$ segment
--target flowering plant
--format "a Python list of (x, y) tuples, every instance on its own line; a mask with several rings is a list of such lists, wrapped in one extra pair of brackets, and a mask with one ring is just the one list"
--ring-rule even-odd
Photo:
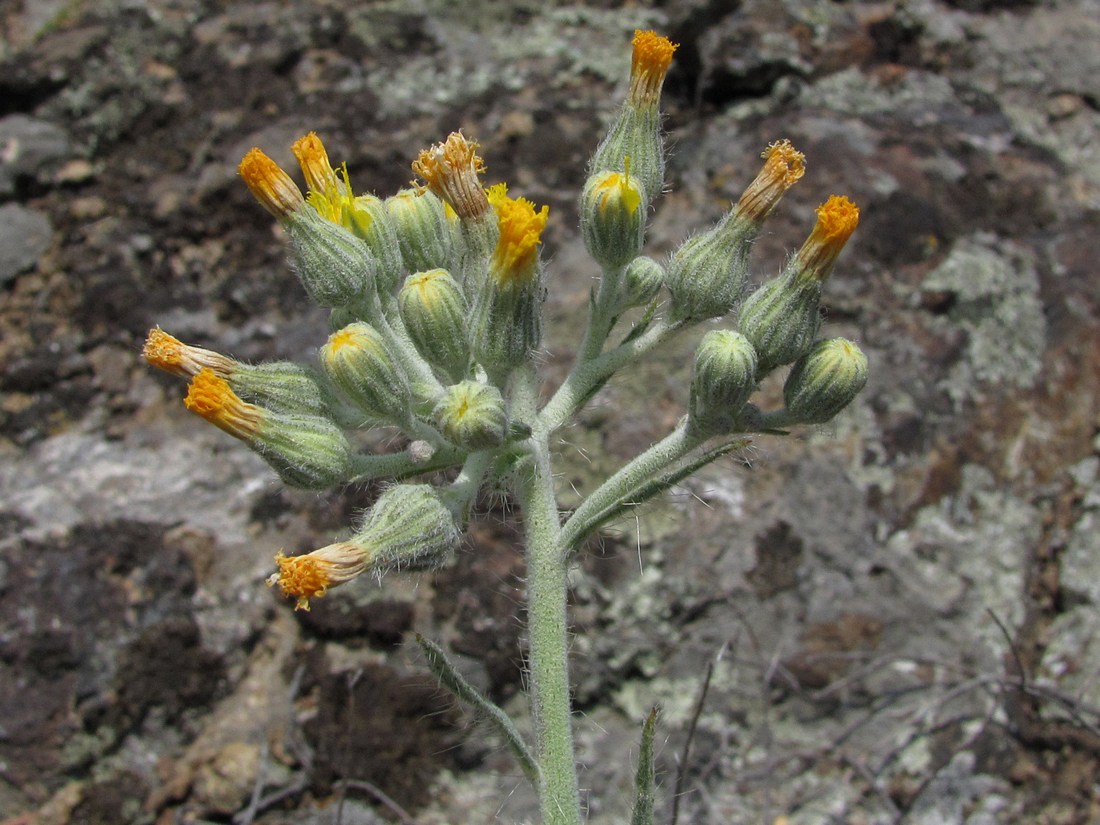
[[(458, 132), (421, 153), (411, 166), (424, 183), (384, 200), (353, 192), (345, 169), (334, 169), (318, 136), (309, 133), (292, 146), (307, 183), (308, 195), (259, 148), (247, 153), (239, 171), (255, 197), (283, 226), (302, 286), (314, 302), (331, 310), (332, 333), (320, 350), (320, 368), (290, 363), (251, 365), (179, 341), (159, 328), (150, 331), (143, 354), (150, 363), (190, 381), (185, 406), (259, 452), (287, 484), (314, 489), (381, 478), (399, 481), (386, 489), (349, 538), (300, 556), (276, 555), (277, 570), (269, 579), (302, 610), (329, 590), (369, 572), (438, 566), (454, 555), (478, 492), (489, 486), (511, 492), (523, 517), (526, 545), (529, 686), (534, 729), (530, 741), (502, 710), (468, 684), (434, 642), (418, 639), (430, 667), (447, 687), (490, 719), (537, 790), (544, 823), (577, 825), (581, 818), (568, 677), (567, 569), (584, 539), (597, 528), (762, 434), (829, 420), (850, 402), (866, 383), (867, 359), (850, 340), (819, 340), (821, 289), (858, 221), (859, 211), (846, 197), (831, 197), (818, 210), (814, 230), (779, 275), (748, 294), (750, 250), (770, 212), (804, 173), (804, 156), (785, 140), (766, 147), (763, 168), (715, 227), (685, 241), (664, 264), (642, 255), (647, 214), (665, 185), (665, 166), (658, 98), (676, 46), (654, 32), (635, 33), (628, 99), (592, 158), (581, 198), (581, 228), (587, 249), (600, 269), (575, 365), (550, 400), (540, 406), (536, 357), (541, 344), (545, 273), (539, 251), (549, 209), (510, 195), (504, 184), (484, 188), (478, 146)], [(687, 412), (671, 433), (624, 465), (563, 518), (555, 493), (550, 439), (617, 373), (675, 335), (719, 317), (731, 322), (704, 334), (696, 352)], [(652, 749), (655, 714), (643, 726), (633, 824), (652, 824), (654, 797)], [(368, 426), (394, 427), (406, 436), (404, 450), (381, 455), (356, 452), (344, 432)], [(789, 365), (782, 409), (763, 410), (749, 400), (765, 375)], [(408, 480), (456, 467), (444, 484)]]

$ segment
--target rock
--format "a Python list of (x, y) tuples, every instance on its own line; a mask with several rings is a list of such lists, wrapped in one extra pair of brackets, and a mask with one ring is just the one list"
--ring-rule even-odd
[(48, 219), (40, 213), (17, 204), (6, 204), (0, 207), (0, 287), (13, 280), (21, 273), (31, 268), (42, 254), (49, 248), (53, 235), (53, 229)]
[(0, 196), (10, 196), (15, 192), (16, 184), (23, 178), (40, 179), (43, 174), (66, 159), (70, 152), (70, 140), (66, 131), (50, 122), (19, 114), (13, 114), (0, 119)]

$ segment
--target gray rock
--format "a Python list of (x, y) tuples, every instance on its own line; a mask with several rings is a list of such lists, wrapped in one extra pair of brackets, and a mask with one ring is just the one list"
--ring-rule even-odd
[(53, 229), (48, 219), (40, 213), (17, 204), (7, 204), (0, 207), (0, 285), (4, 285), (26, 270), (30, 269), (51, 244)]
[(13, 194), (17, 180), (22, 177), (37, 178), (70, 155), (70, 139), (65, 130), (49, 122), (20, 114), (13, 114), (0, 119), (0, 196)]

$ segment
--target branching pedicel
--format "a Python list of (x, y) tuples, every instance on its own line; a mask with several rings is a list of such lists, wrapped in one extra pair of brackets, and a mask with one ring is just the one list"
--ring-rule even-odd
[[(630, 89), (619, 116), (593, 156), (581, 203), (582, 238), (602, 273), (591, 295), (586, 331), (572, 373), (540, 410), (535, 358), (541, 339), (541, 306), (546, 278), (538, 252), (549, 209), (509, 195), (503, 183), (484, 189), (478, 146), (458, 133), (421, 153), (412, 166), (425, 184), (385, 199), (353, 193), (345, 170), (334, 170), (317, 135), (306, 135), (293, 146), (309, 188), (305, 197), (290, 177), (257, 148), (244, 157), (239, 171), (255, 197), (285, 229), (294, 265), (311, 300), (331, 310), (332, 335), (320, 350), (320, 369), (290, 363), (244, 364), (214, 352), (183, 344), (160, 329), (151, 330), (143, 352), (150, 363), (190, 381), (186, 407), (253, 448), (291, 485), (315, 489), (376, 478), (400, 480), (459, 467), (449, 484), (395, 483), (386, 490), (348, 539), (298, 557), (277, 556), (278, 571), (269, 579), (303, 609), (329, 589), (368, 572), (437, 566), (452, 557), (479, 490), (488, 486), (511, 491), (523, 515), (526, 536), (530, 695), (534, 725), (532, 742), (454, 670), (439, 646), (419, 639), (432, 671), (460, 698), (480, 709), (504, 738), (537, 790), (544, 823), (578, 824), (581, 818), (568, 680), (567, 567), (580, 544), (594, 530), (740, 446), (754, 433), (781, 433), (786, 426), (827, 422), (849, 403), (866, 383), (867, 361), (856, 345), (843, 339), (817, 340), (821, 288), (858, 221), (858, 209), (844, 197), (832, 197), (818, 209), (816, 227), (779, 276), (744, 298), (750, 249), (768, 215), (804, 171), (804, 156), (783, 140), (765, 149), (763, 169), (715, 227), (686, 241), (664, 265), (642, 255), (646, 217), (664, 185), (664, 151), (658, 103), (676, 45), (651, 31), (635, 33)], [(696, 354), (687, 413), (671, 433), (620, 469), (563, 519), (555, 497), (549, 440), (616, 373), (681, 331), (738, 310), (735, 325), (704, 334)], [(356, 453), (343, 431), (373, 425), (396, 427), (409, 438), (405, 451), (381, 456)], [(634, 824), (653, 822), (652, 715), (644, 725)], [(748, 401), (762, 378), (789, 364), (782, 410), (762, 410)], [(615, 335), (625, 312), (636, 308), (631, 328)]]

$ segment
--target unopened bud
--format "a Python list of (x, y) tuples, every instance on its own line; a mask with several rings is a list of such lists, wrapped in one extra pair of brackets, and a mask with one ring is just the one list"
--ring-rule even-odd
[(854, 342), (839, 338), (820, 341), (794, 364), (784, 386), (785, 416), (795, 423), (817, 424), (827, 422), (848, 405), (866, 385), (868, 370), (867, 358)]
[(505, 439), (508, 429), (508, 423), (505, 405), (501, 392), (496, 387), (471, 380), (467, 380), (447, 388), (435, 408), (434, 419), (441, 433), (453, 444), (471, 450), (487, 449), (500, 445)]
[(322, 307), (338, 307), (351, 305), (361, 300), (375, 288), (376, 262), (367, 244), (344, 227), (322, 217), (312, 209), (300, 211), (294, 218), (284, 224), (291, 247), (291, 260), (302, 283), (312, 300)]
[(791, 363), (807, 351), (815, 339), (821, 322), (820, 311), (821, 283), (816, 281), (800, 282), (797, 278), (784, 274), (764, 284), (747, 298), (740, 311), (738, 327), (751, 343), (757, 354), (757, 374), (759, 379), (779, 366)]
[(410, 276), (398, 295), (399, 310), (409, 336), (419, 352), (431, 365), (438, 368), (452, 380), (461, 380), (467, 374), (470, 358), (469, 346), (466, 339), (467, 307), (461, 288), (445, 269), (435, 269)]
[(444, 202), (430, 190), (408, 190), (399, 192), (385, 201), (390, 218), (396, 230), (405, 267), (408, 272), (420, 272), (442, 267), (447, 269), (452, 262), (455, 228), (447, 215)]
[(643, 245), (646, 214), (646, 204), (639, 180), (629, 175), (629, 159), (626, 159), (626, 172), (598, 172), (590, 176), (583, 191), (581, 201), (581, 229), (586, 246), (593, 259), (606, 270), (616, 270), (624, 266), (639, 254)]
[(408, 422), (411, 414), (412, 396), (406, 373), (381, 334), (374, 328), (364, 322), (355, 322), (332, 334), (321, 351), (322, 363), (331, 380), (352, 401), (372, 418), (378, 421), (402, 426)]
[(228, 383), (209, 369), (203, 369), (192, 379), (185, 402), (187, 408), (231, 435), (245, 442), (264, 458), (288, 485), (322, 490), (345, 481), (350, 477), (351, 448), (340, 429), (324, 416), (280, 413), (244, 401), (234, 393)]
[(644, 306), (656, 298), (666, 278), (665, 268), (649, 257), (638, 256), (624, 268), (619, 297), (618, 310), (638, 306)]
[(756, 354), (747, 338), (739, 333), (726, 330), (712, 330), (703, 337), (696, 353), (689, 411), (692, 427), (699, 433), (707, 436), (733, 432), (743, 408), (756, 387)]

